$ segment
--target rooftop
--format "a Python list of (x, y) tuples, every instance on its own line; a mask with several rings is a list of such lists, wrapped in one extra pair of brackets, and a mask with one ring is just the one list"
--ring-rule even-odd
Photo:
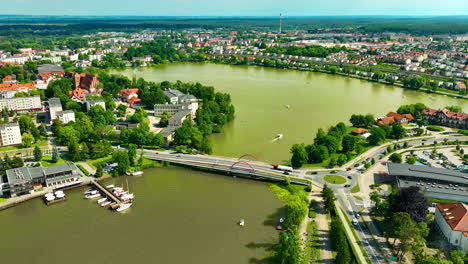
[(52, 97), (54, 98), (50, 98), (48, 102), (49, 102), (49, 107), (62, 107), (60, 99), (56, 97)]
[(450, 204), (438, 204), (436, 205), (441, 214), (444, 218), (447, 223), (451, 228), (454, 231), (468, 232), (468, 218), (467, 214), (468, 210), (468, 206), (463, 203), (454, 203)]
[(444, 181), (459, 183), (468, 185), (468, 174), (463, 173), (453, 170), (444, 169), (424, 166), (404, 164), (394, 163), (388, 163), (387, 166), (389, 175), (401, 176), (405, 176), (438, 180), (446, 180)]

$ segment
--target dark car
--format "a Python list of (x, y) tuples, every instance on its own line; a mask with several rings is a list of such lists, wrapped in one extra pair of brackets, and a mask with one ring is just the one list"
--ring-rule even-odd
[(288, 171), (284, 171), (283, 174), (287, 175), (291, 175), (290, 174)]
[(350, 176), (346, 177), (349, 179), (352, 179), (352, 177)]
[(351, 171), (351, 168), (347, 168), (346, 171)]
[(349, 184), (343, 186), (346, 188), (352, 187), (350, 186), (352, 185), (347, 185)]

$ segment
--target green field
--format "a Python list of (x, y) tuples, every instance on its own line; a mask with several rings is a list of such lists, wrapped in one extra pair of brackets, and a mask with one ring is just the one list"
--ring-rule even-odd
[(55, 163), (52, 162), (52, 156), (43, 156), (40, 162), (43, 167), (47, 167), (55, 165), (62, 164), (66, 162), (66, 160), (65, 160), (60, 157), (58, 161)]
[(344, 177), (337, 175), (326, 175), (325, 177), (324, 175), (324, 180), (329, 183), (334, 184), (342, 184), (346, 183), (346, 179)]
[(355, 185), (351, 190), (351, 193), (355, 193), (360, 192), (360, 188), (359, 185)]

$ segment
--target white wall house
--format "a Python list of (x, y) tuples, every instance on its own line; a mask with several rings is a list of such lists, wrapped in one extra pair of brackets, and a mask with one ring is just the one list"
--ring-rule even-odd
[(4, 146), (19, 145), (22, 143), (22, 138), (19, 125), (18, 123), (10, 123), (8, 124), (0, 124), (0, 146)]
[(436, 208), (435, 217), (435, 221), (437, 226), (439, 230), (443, 235), (447, 242), (456, 248), (461, 249), (468, 253), (468, 206), (463, 203), (456, 203), (454, 204), (437, 204)]

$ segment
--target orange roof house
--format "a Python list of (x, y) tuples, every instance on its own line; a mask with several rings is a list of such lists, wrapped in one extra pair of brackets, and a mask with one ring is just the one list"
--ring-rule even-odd
[(362, 128), (358, 128), (354, 130), (351, 132), (351, 133), (355, 135), (359, 135), (364, 133), (367, 132), (367, 129)]

